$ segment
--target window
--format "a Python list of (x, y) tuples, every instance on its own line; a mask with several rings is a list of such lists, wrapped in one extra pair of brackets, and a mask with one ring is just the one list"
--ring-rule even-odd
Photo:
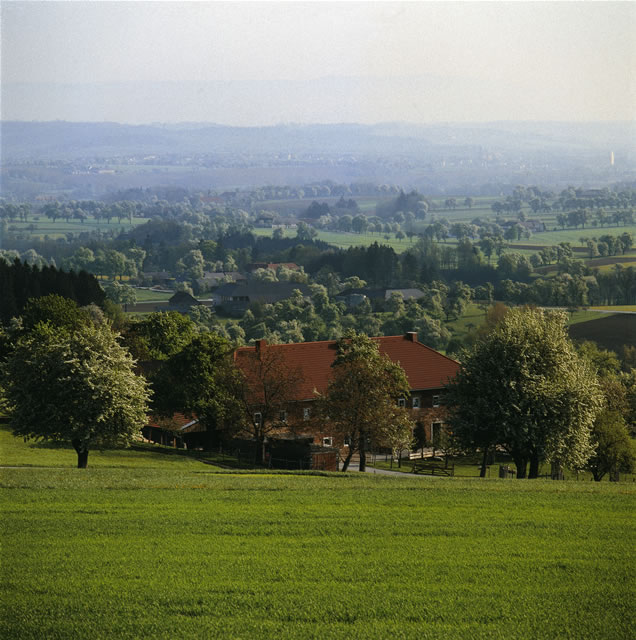
[(261, 425), (262, 418), (262, 414), (259, 412), (253, 414), (253, 418), (255, 426), (256, 425)]
[(286, 423), (287, 421), (287, 415), (286, 411), (280, 411), (279, 416), (279, 421), (283, 423)]
[(415, 409), (419, 409), (420, 407), (420, 398), (418, 397), (413, 397), (412, 400), (412, 408)]
[(406, 400), (403, 398), (399, 398), (398, 401), (398, 407), (405, 407), (406, 405)]
[(435, 407), (439, 407), (440, 405), (440, 396), (438, 395), (434, 395), (432, 401), (432, 406)]
[(333, 446), (333, 441), (332, 437), (324, 437), (323, 436), (322, 441), (323, 446), (329, 447)]
[(303, 418), (304, 420), (308, 420), (310, 417), (310, 408), (303, 408)]

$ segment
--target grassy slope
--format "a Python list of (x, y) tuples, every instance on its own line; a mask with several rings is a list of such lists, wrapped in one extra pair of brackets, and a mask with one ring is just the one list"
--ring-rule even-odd
[(63, 470), (3, 470), (3, 598), (6, 608), (0, 623), (3, 638), (190, 638), (213, 637), (252, 638), (526, 638), (628, 638), (633, 625), (633, 486), (587, 483), (448, 480), (341, 475), (322, 476), (232, 475), (202, 472), (118, 469)]
[[(77, 465), (77, 454), (71, 446), (31, 441), (25, 442), (20, 438), (15, 438), (5, 426), (1, 426), (0, 431), (0, 465), (5, 466), (51, 467), (72, 468)], [(134, 449), (96, 450), (89, 452), (88, 464), (90, 468), (147, 468), (186, 469), (200, 466), (200, 463), (189, 457), (179, 454), (171, 449), (139, 444)]]

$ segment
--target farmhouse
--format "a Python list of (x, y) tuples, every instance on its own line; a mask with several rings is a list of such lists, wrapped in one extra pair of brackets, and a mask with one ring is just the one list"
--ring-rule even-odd
[(185, 313), (193, 306), (200, 304), (199, 301), (190, 294), (185, 291), (178, 291), (169, 299), (168, 304), (170, 310), (174, 310)]
[(388, 301), (394, 293), (399, 293), (405, 301), (412, 299), (418, 300), (425, 296), (424, 292), (416, 288), (393, 289), (383, 288), (379, 289), (361, 288), (348, 288), (335, 297), (337, 302), (344, 302), (347, 307), (354, 307), (361, 303), (366, 297), (374, 302), (383, 301)]
[(216, 289), (215, 296), (220, 306), (229, 313), (241, 315), (248, 309), (251, 304), (258, 302), (266, 304), (272, 304), (291, 297), (295, 289), (299, 290), (303, 296), (309, 297), (312, 293), (308, 285), (290, 282), (253, 282), (246, 284), (227, 283)]
[[(312, 404), (318, 394), (326, 393), (336, 353), (336, 341), (328, 341), (270, 345), (264, 340), (258, 340), (254, 347), (241, 347), (234, 352), (234, 363), (247, 375), (254, 370), (253, 360), (275, 355), (280, 366), (287, 371), (295, 372), (295, 382), (289, 407), (278, 416), (282, 431), (287, 424), (289, 432), (304, 433), (303, 424), (307, 425), (306, 432), (313, 433), (314, 441), (325, 446), (347, 446), (343, 443), (334, 442), (327, 427), (323, 428), (311, 424)], [(411, 409), (414, 420), (424, 426), (428, 439), (432, 439), (437, 429), (441, 429), (444, 418), (444, 410), (441, 406), (441, 399), (446, 383), (455, 376), (459, 368), (459, 363), (418, 342), (416, 332), (409, 332), (404, 335), (372, 338), (378, 345), (380, 352), (401, 365), (407, 376), (411, 390), (409, 397), (397, 400), (401, 405)], [(260, 414), (255, 412), (254, 421), (261, 420)], [(255, 407), (263, 400), (255, 397)]]

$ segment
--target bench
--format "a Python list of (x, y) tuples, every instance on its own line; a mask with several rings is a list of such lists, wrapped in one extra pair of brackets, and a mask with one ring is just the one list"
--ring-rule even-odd
[(416, 474), (420, 473), (426, 475), (451, 477), (454, 476), (454, 463), (447, 467), (442, 463), (437, 463), (424, 460), (413, 461), (412, 473)]

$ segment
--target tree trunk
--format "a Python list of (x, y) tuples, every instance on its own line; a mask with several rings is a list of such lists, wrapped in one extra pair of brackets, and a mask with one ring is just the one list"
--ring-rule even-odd
[(359, 467), (359, 471), (361, 472), (365, 472), (366, 470), (366, 452), (364, 447), (363, 445), (360, 449), (359, 458), (360, 458)]
[(535, 452), (533, 452), (530, 457), (530, 464), (528, 478), (530, 479), (534, 479), (538, 478), (539, 474), (539, 462), (540, 464), (539, 455)]
[(78, 455), (78, 459), (77, 468), (82, 469), (87, 468), (87, 464), (88, 456), (89, 451), (86, 445), (79, 440), (76, 439), (71, 442)]
[(525, 456), (519, 455), (513, 455), (513, 460), (515, 464), (517, 471), (517, 479), (526, 479), (527, 459)]
[(349, 465), (353, 454), (353, 450), (352, 447), (349, 447), (349, 451), (343, 462), (343, 466), (341, 470), (343, 472), (347, 471)]
[(487, 465), (488, 447), (485, 447), (483, 453), (482, 463), (480, 471), (480, 478), (484, 478), (486, 477)]

